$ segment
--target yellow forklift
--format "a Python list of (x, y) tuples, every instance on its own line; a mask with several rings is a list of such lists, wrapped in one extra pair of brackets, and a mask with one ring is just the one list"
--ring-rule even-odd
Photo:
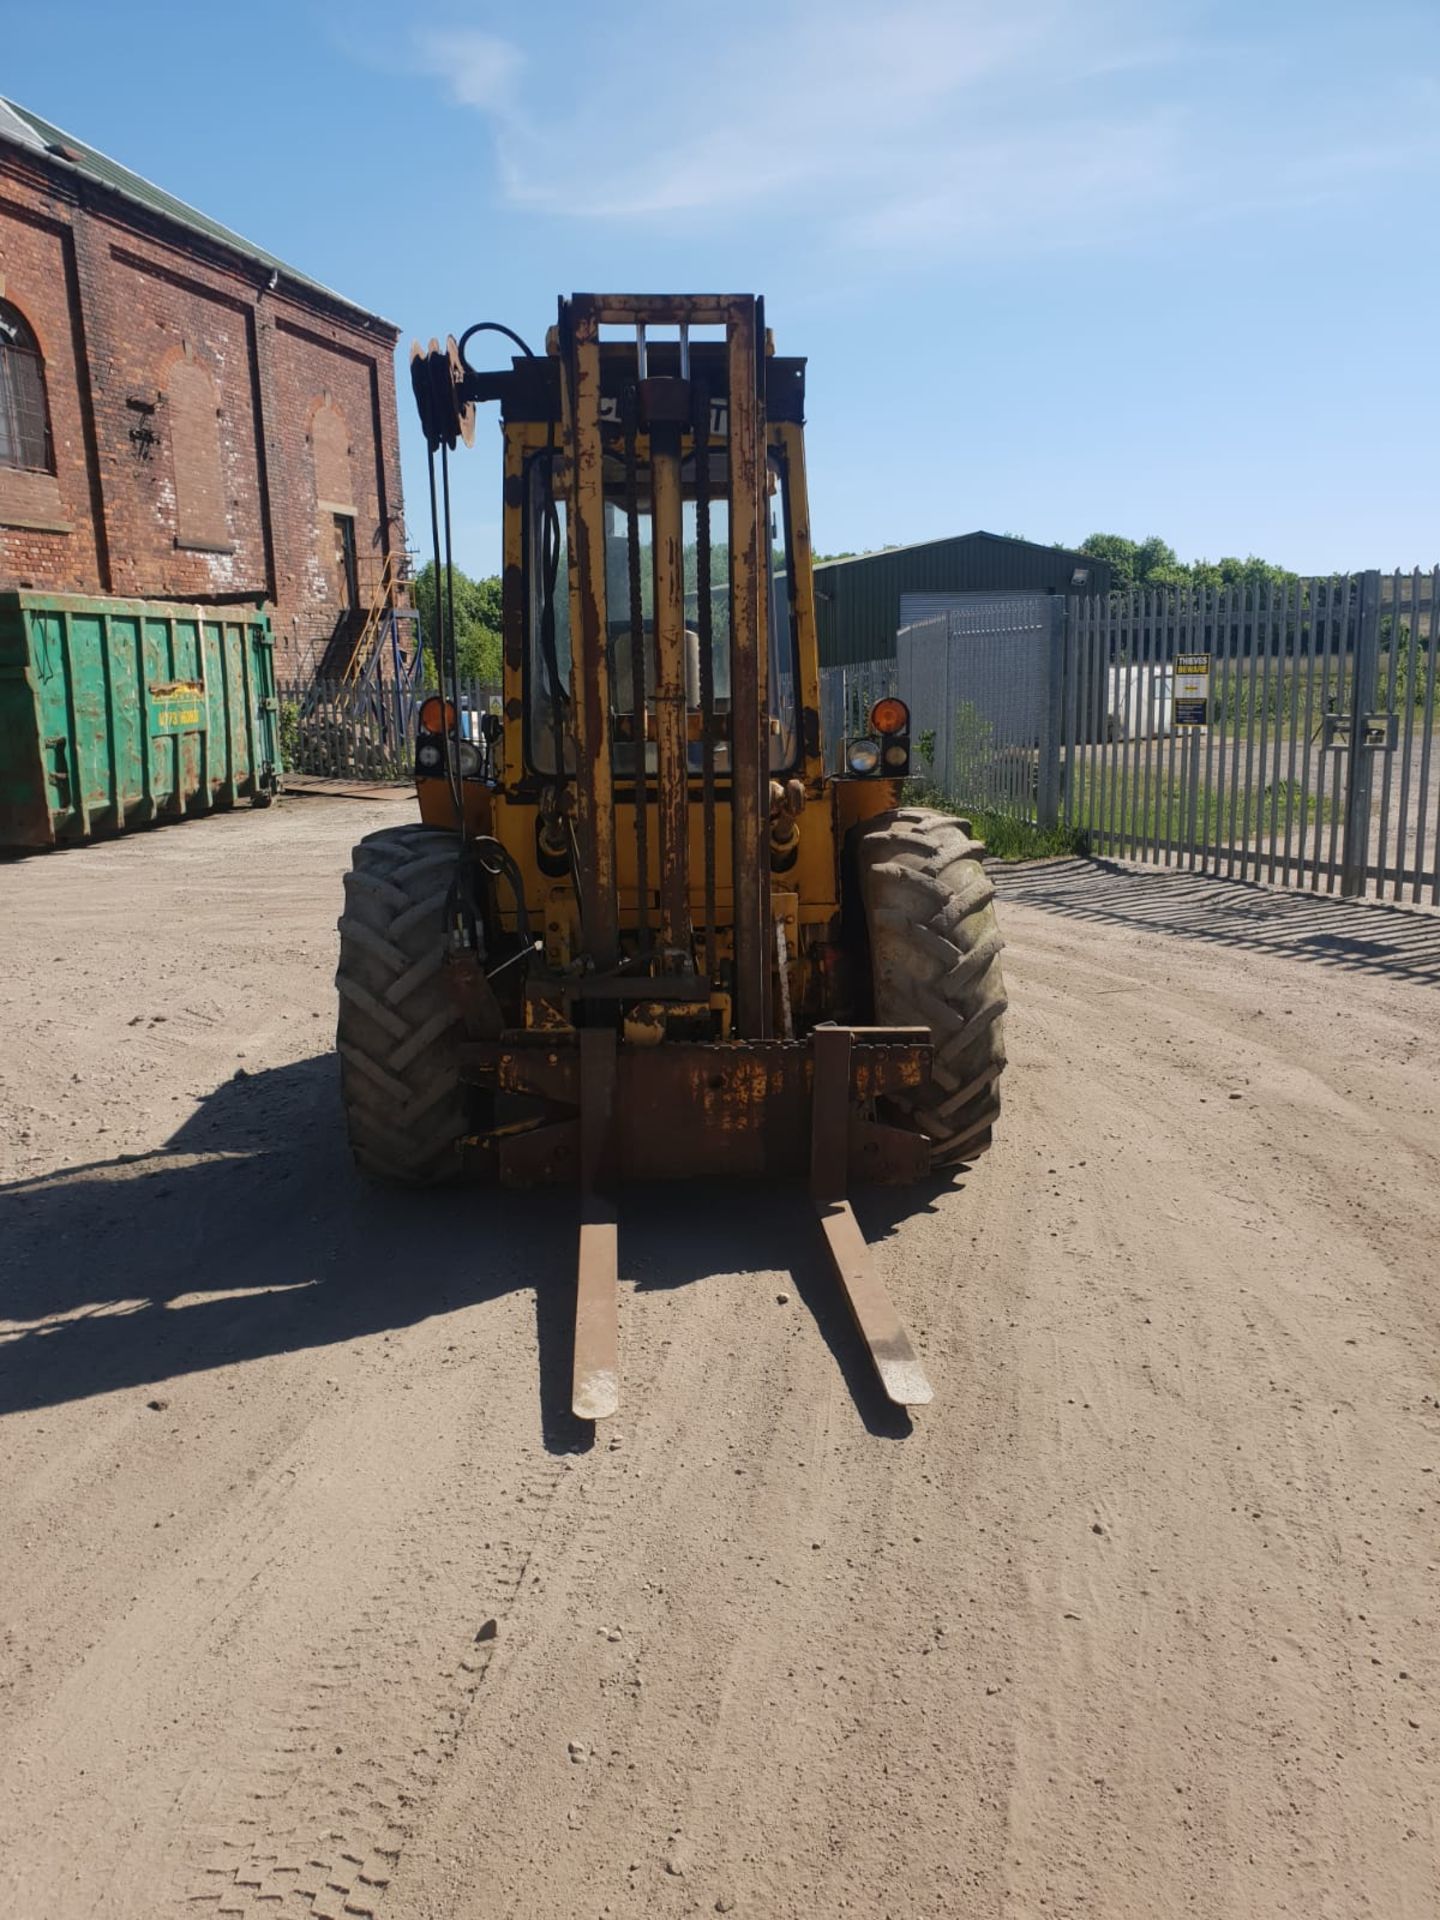
[[(900, 803), (910, 764), (910, 716), (900, 699), (882, 699), (850, 738), (822, 742), (804, 443), (805, 361), (776, 354), (757, 297), (578, 295), (563, 300), (541, 355), (494, 322), (412, 354), (412, 384), (430, 456), (430, 517), (436, 564), (436, 693), (420, 707), (415, 763), (421, 822), (371, 833), (355, 848), (340, 924), (338, 1044), (349, 1138), (364, 1173), (417, 1187), (467, 1178), (575, 1189), (579, 1232), (573, 1407), (580, 1418), (601, 1419), (618, 1407), (617, 1190), (626, 1181), (723, 1175), (807, 1178), (835, 1271), (890, 1399), (913, 1407), (932, 1393), (846, 1199), (851, 1181), (912, 1182), (983, 1152), (998, 1112), (1005, 1001), (991, 888), (966, 822)], [(486, 403), (498, 402), (503, 439), (503, 696), (500, 713), (473, 714), (460, 697), (450, 577), (450, 457)], [(500, 369), (476, 368), (472, 343), (498, 334), (515, 349)]]

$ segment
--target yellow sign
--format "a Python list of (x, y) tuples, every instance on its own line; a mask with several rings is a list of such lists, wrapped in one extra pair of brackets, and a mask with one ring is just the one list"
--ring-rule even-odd
[(1210, 654), (1183, 654), (1175, 657), (1173, 672), (1173, 719), (1176, 726), (1203, 726), (1208, 724), (1211, 659)]
[(206, 729), (208, 722), (206, 712), (201, 706), (192, 704), (165, 703), (155, 706), (151, 730), (156, 733), (166, 733)]

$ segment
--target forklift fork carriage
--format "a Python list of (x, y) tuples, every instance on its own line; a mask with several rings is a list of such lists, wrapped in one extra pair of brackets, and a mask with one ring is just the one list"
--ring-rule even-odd
[(933, 1050), (928, 1029), (822, 1026), (803, 1041), (684, 1043), (622, 1048), (612, 1028), (585, 1028), (565, 1038), (520, 1032), (463, 1046), (462, 1071), (485, 1088), (544, 1101), (548, 1111), (534, 1124), (494, 1131), (476, 1140), (476, 1150), (498, 1156), (493, 1172), (512, 1187), (578, 1181), (581, 1213), (571, 1408), (580, 1419), (603, 1419), (618, 1410), (618, 1224), (612, 1189), (620, 1181), (806, 1172), (829, 1258), (885, 1392), (898, 1406), (924, 1405), (933, 1394), (903, 1325), (878, 1275), (846, 1194), (851, 1177), (872, 1183), (909, 1184), (930, 1170), (927, 1138), (874, 1118), (875, 1100), (922, 1086), (929, 1078)]

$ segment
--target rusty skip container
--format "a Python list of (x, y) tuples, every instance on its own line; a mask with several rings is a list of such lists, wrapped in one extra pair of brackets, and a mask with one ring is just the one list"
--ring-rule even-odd
[(37, 848), (248, 803), (267, 806), (278, 788), (280, 773), (277, 707), (269, 617), (252, 607), (204, 607), (11, 591), (0, 593), (0, 847)]

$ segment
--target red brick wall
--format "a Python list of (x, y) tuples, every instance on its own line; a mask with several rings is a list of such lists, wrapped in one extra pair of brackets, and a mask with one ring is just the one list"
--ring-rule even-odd
[(23, 312), (43, 350), (57, 472), (49, 476), (0, 468), (0, 586), (186, 600), (262, 597), (271, 604), (282, 674), (315, 665), (342, 612), (343, 579), (335, 564), (335, 511), (353, 513), (362, 605), (390, 548), (403, 548), (392, 328), (284, 282), (271, 291), (268, 272), (50, 166), (39, 156), (0, 141), (0, 297)]
[(78, 328), (78, 284), (68, 210), (34, 194), (12, 200), (9, 181), (0, 172), (0, 297), (20, 310), (34, 332), (45, 362), (50, 418), (57, 472), (54, 477), (0, 468), (0, 587), (26, 584), (68, 591), (90, 591), (104, 574), (104, 559), (98, 545), (93, 447), (79, 367), (83, 364), (84, 342)]

